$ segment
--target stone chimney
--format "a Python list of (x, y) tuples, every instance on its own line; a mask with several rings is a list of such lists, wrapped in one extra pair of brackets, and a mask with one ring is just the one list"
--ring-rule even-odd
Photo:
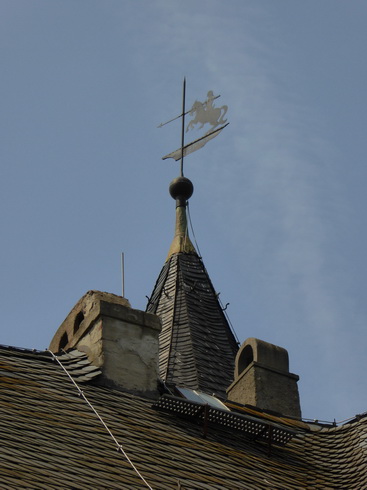
[(158, 336), (161, 329), (160, 321), (156, 315), (132, 309), (127, 299), (112, 294), (96, 291), (88, 291), (78, 302), (58, 329), (51, 342), (49, 349), (56, 354), (63, 350), (74, 348), (87, 354), (92, 364), (100, 368), (102, 373), (99, 380), (101, 384), (108, 385), (146, 396), (155, 396), (157, 392), (158, 372)]
[(227, 390), (228, 399), (245, 405), (250, 405), (264, 410), (268, 410), (280, 413), (280, 414), (297, 418), (301, 418), (300, 403), (297, 382), (300, 377), (289, 372), (288, 350), (255, 338), (249, 338), (243, 344), (236, 355), (234, 381)]

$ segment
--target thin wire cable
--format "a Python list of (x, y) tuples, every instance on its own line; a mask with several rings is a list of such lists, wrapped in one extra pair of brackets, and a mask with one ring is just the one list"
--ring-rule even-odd
[(53, 360), (56, 360), (60, 366), (69, 378), (78, 391), (79, 395), (81, 396), (91, 409), (100, 421), (115, 443), (119, 452), (121, 452), (137, 474), (150, 490), (154, 490), (153, 489), (144, 478), (126, 453), (121, 445), (117, 440), (107, 425), (97, 411), (93, 406), (84, 393), (58, 358), (53, 352), (48, 349), (48, 351), (52, 356)]
[[(240, 345), (240, 342), (235, 330), (226, 310), (225, 309), (221, 300), (218, 293), (217, 298), (219, 303), (222, 309), (224, 315), (229, 325), (231, 331), (235, 338), (236, 342)], [(192, 223), (190, 211), (189, 206), (189, 201), (187, 201), (187, 205), (188, 217), (190, 225), (191, 232), (195, 243), (196, 248), (201, 259), (201, 254), (195, 235)], [(203, 267), (207, 274), (209, 273), (206, 270), (205, 266), (202, 261), (202, 263)]]
[(218, 300), (228, 323), (233, 334), (238, 345), (240, 345), (240, 342), (236, 332), (230, 319), (225, 307), (224, 306), (219, 296), (218, 295)]
[(365, 412), (361, 414), (356, 414), (356, 415), (340, 421), (336, 421), (334, 418), (334, 421), (328, 421), (316, 419), (302, 418), (302, 421), (306, 423), (313, 424), (311, 423), (320, 424), (325, 424), (332, 425), (335, 427), (340, 426), (342, 423), (343, 425), (346, 423), (354, 420), (357, 419), (357, 420), (363, 418), (367, 416), (367, 412)]
[(200, 257), (201, 257), (201, 253), (196, 238), (192, 223), (190, 211), (189, 201), (187, 201), (187, 209), (190, 226), (191, 231), (195, 244), (197, 250)]
[[(231, 330), (238, 344), (240, 344), (240, 342), (232, 323), (226, 311), (223, 306), (223, 304), (221, 300), (218, 295), (218, 300), (225, 316), (229, 324)], [(200, 257), (201, 257), (201, 253), (196, 239), (192, 223), (189, 205), (189, 201), (187, 201), (187, 209), (191, 232), (195, 243), (195, 245)], [(341, 421), (328, 422), (326, 421), (319, 421), (329, 424), (334, 424), (338, 425), (349, 421), (355, 418), (360, 416), (364, 416), (365, 414), (357, 415)], [(302, 420), (310, 422), (315, 421), (311, 419), (302, 418)]]

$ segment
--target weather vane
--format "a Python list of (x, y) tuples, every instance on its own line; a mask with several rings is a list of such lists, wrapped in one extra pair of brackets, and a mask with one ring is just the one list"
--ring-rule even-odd
[[(207, 98), (203, 103), (196, 100), (190, 110), (186, 111), (185, 107), (186, 87), (186, 78), (183, 82), (182, 114), (164, 123), (162, 123), (157, 127), (161, 127), (177, 119), (182, 118), (181, 147), (173, 152), (162, 157), (163, 160), (172, 158), (176, 161), (181, 160), (180, 169), (183, 177), (183, 160), (185, 156), (201, 148), (210, 140), (217, 136), (229, 123), (224, 118), (229, 108), (225, 105), (219, 107), (215, 107), (214, 100), (220, 97), (220, 95), (215, 96), (212, 91), (208, 91)], [(198, 129), (202, 129), (205, 124), (209, 124), (210, 128), (203, 136), (185, 145), (185, 133), (199, 125)], [(185, 116), (188, 114), (193, 117), (189, 122), (185, 129)]]

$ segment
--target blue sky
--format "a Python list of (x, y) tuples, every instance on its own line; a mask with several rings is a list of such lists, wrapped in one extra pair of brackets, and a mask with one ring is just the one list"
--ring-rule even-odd
[(187, 104), (204, 99), (209, 89), (222, 96), (216, 105), (227, 104), (230, 125), (206, 147), (186, 158), (184, 174), (192, 180), (196, 189), (189, 205), (195, 234), (205, 264), (223, 303), (230, 303), (227, 311), (240, 341), (253, 336), (287, 348), (292, 372), (298, 373), (303, 417), (340, 421), (367, 410), (366, 370), (367, 310), (366, 162), (367, 95), (366, 32), (367, 3), (359, 0), (259, 0), (202, 1), (151, 0), (0, 0), (1, 179), (0, 184), (1, 263), (0, 286), (2, 317), (0, 343), (38, 349), (47, 347), (56, 329), (79, 298), (90, 289), (121, 293), (120, 252), (125, 252), (125, 294), (134, 308), (144, 309), (169, 248), (174, 226), (174, 202), (168, 194), (168, 183), (179, 174), (178, 164), (160, 158), (180, 145), (179, 122), (157, 129), (158, 124), (180, 113), (183, 76), (187, 76)]

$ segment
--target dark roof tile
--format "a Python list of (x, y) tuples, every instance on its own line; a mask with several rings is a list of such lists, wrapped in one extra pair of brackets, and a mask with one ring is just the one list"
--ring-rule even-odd
[[(271, 421), (297, 433), (284, 447), (273, 446), (269, 457), (267, 443), (252, 440), (241, 432), (228, 427), (209, 424), (207, 438), (203, 438), (203, 428), (200, 422), (178, 417), (175, 413), (160, 412), (154, 409), (151, 401), (120, 391), (84, 384), (81, 389), (151, 487), (157, 489), (183, 488), (202, 489), (228, 488), (249, 489), (345, 488), (358, 490), (366, 487), (367, 477), (366, 458), (367, 416), (343, 426), (328, 428), (313, 433), (306, 424), (294, 421), (258, 414), (259, 420)], [(60, 366), (46, 353), (0, 349), (0, 430), (2, 437), (0, 448), (1, 488), (67, 488), (79, 489), (102, 488), (148, 488), (122, 453), (118, 452), (116, 444)], [(254, 412), (244, 406), (243, 413), (254, 417)]]
[(180, 386), (203, 391), (210, 394), (214, 393), (221, 398), (226, 398), (226, 390), (233, 380), (234, 366), (234, 359), (237, 352), (238, 346), (218, 300), (216, 294), (203, 263), (196, 253), (176, 253), (171, 256), (162, 269), (148, 304), (147, 311), (155, 313), (162, 319), (162, 331), (160, 337), (160, 352), (159, 356), (160, 376), (166, 381)]

